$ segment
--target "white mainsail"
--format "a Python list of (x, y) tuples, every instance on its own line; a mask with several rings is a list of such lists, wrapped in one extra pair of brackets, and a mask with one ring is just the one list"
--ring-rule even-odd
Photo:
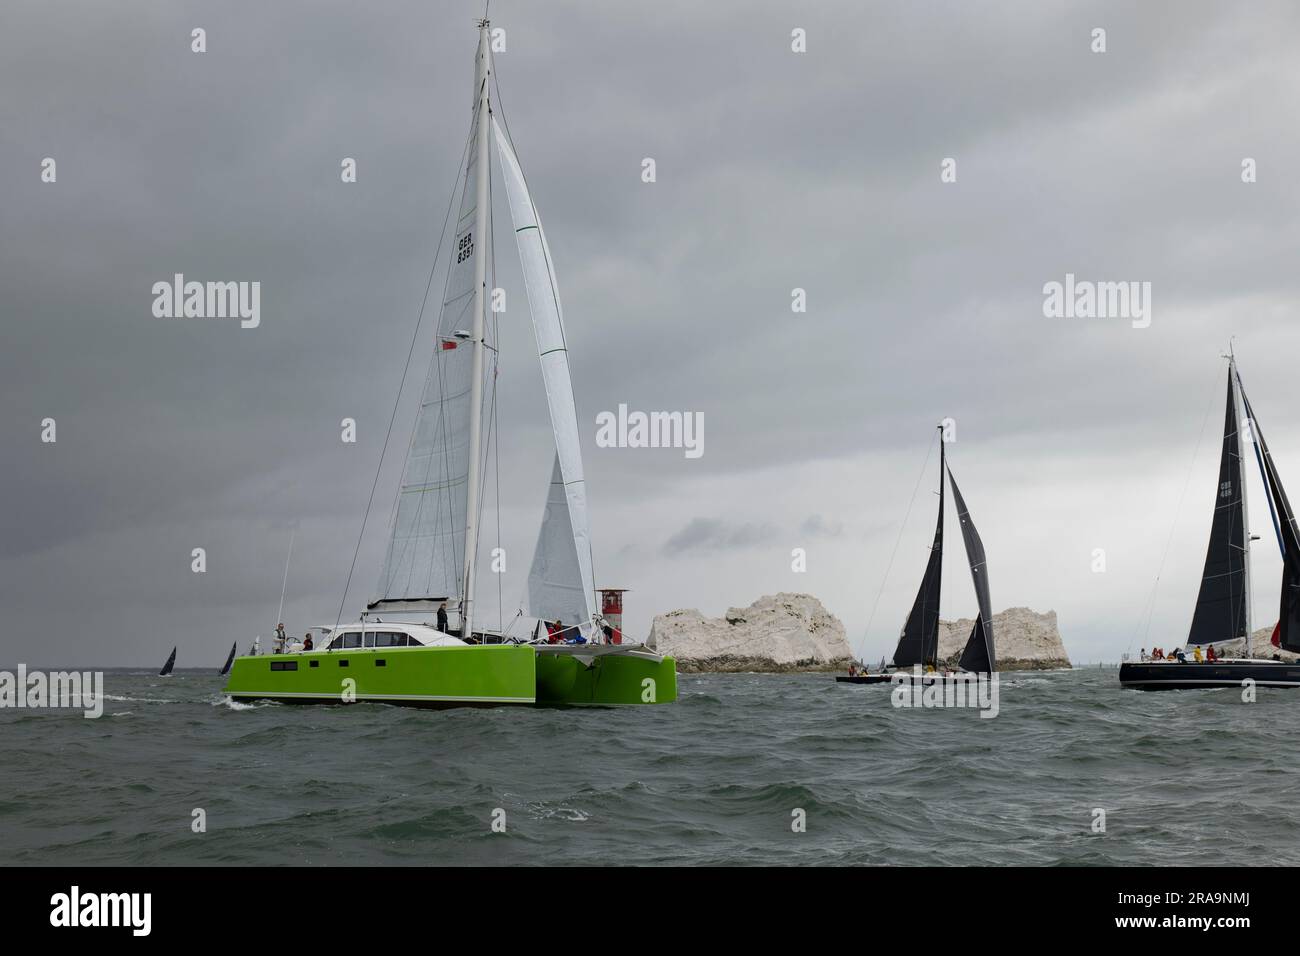
[(475, 228), (477, 216), (476, 177), (478, 159), (477, 109), (471, 133), (459, 213), (453, 236), (451, 258), (432, 361), (424, 387), (392, 522), (392, 531), (376, 599), (369, 607), (382, 606), (391, 610), (427, 610), (430, 603), (448, 599), (453, 606), (460, 601), (464, 573), (470, 448), (473, 347), (467, 332), (472, 332), (476, 260), (488, 250)]
[[(529, 613), (538, 617), (560, 616), (566, 624), (585, 624), (595, 619), (594, 578), (585, 487), (576, 410), (557, 283), (545, 235), (511, 143), (493, 119), (494, 132), (506, 186), (545, 385), (556, 448), (556, 463), (548, 503), (529, 579)], [(558, 504), (557, 479), (562, 487), (565, 510), (562, 523), (552, 499)], [(562, 600), (571, 610), (548, 611), (549, 602)], [(570, 577), (559, 581), (561, 570)], [(542, 584), (534, 590), (534, 579)], [(580, 588), (580, 598), (573, 592)]]

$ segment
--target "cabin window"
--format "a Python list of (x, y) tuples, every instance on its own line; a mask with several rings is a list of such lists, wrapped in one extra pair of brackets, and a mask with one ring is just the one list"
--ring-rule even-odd
[(298, 668), (298, 661), (272, 661), (269, 668), (273, 671), (296, 671)]
[(310, 667), (315, 668), (319, 666), (319, 661), (315, 660), (310, 660), (309, 664)]
[(362, 635), (358, 632), (344, 632), (335, 637), (331, 642), (328, 649), (349, 649), (361, 647)]
[(368, 648), (372, 648), (375, 646), (376, 632), (366, 632), (364, 635), (364, 647)]
[(349, 666), (349, 659), (341, 659), (337, 662), (339, 667), (345, 667)]
[(407, 640), (407, 635), (401, 633), (391, 632), (380, 632), (375, 635), (376, 639), (374, 647), (391, 647), (406, 646)]
[(386, 659), (375, 659), (375, 667), (386, 667)]

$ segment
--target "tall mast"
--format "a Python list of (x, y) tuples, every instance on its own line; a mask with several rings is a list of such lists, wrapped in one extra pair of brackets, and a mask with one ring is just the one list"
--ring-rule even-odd
[[(1233, 390), (1238, 434), (1237, 454), (1238, 481), (1242, 503), (1241, 545), (1243, 553), (1243, 585), (1242, 598), (1245, 603), (1246, 629), (1245, 642), (1245, 657), (1250, 658), (1252, 650), (1253, 620), (1251, 592), (1251, 534), (1249, 528), (1249, 511), (1247, 497), (1247, 474), (1245, 464), (1245, 456), (1240, 434), (1243, 423), (1247, 421), (1240, 384), (1235, 362), (1235, 355), (1230, 346), (1230, 377)], [(1253, 444), (1253, 422), (1251, 428), (1252, 432), (1251, 439)]]
[[(945, 519), (944, 508), (944, 485), (946, 477), (946, 445), (943, 422), (938, 425), (939, 433), (940, 455), (939, 482), (939, 492), (940, 502), (939, 523), (942, 528)], [(939, 615), (941, 607), (941, 583), (936, 595), (936, 615)], [(936, 667), (937, 665), (937, 636), (936, 638)]]
[(470, 422), (464, 582), (461, 607), (462, 639), (472, 638), (476, 557), (477, 547), (482, 428), (482, 401), (485, 355), (485, 322), (488, 243), (487, 234), (490, 211), (490, 156), (489, 152), (490, 118), (489, 93), (491, 74), (489, 33), (490, 21), (479, 20), (479, 48), (476, 63), (476, 154), (475, 169), (476, 191), (474, 241), (476, 247), (473, 298), (472, 365), (470, 403)]

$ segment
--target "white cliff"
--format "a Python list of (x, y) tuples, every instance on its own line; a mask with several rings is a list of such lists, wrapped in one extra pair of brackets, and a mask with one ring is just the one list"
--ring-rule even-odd
[(784, 592), (762, 597), (746, 608), (730, 608), (722, 618), (706, 618), (696, 609), (679, 610), (655, 616), (647, 642), (661, 654), (673, 655), (681, 672), (792, 671), (841, 670), (853, 659), (842, 623), (810, 595)]
[[(1055, 610), (1039, 614), (1025, 607), (1015, 607), (993, 614), (993, 629), (995, 650), (999, 670), (1022, 670), (1068, 668), (1072, 666), (1060, 635)], [(943, 660), (956, 660), (960, 656), (974, 625), (973, 619), (961, 619), (954, 622), (941, 621), (939, 627), (939, 657)]]

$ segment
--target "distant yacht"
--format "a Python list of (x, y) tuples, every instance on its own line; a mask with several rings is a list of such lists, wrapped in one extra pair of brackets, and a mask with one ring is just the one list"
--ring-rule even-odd
[(159, 676), (170, 676), (173, 670), (178, 649), (174, 647), (162, 668), (159, 672)]
[[(236, 657), (226, 690), (233, 698), (338, 704), (341, 699), (427, 706), (518, 704), (647, 704), (673, 702), (678, 695), (675, 662), (640, 644), (622, 643), (620, 589), (602, 589), (603, 606), (597, 607), (587, 501), (574, 392), (554, 265), (539, 217), (497, 101), (489, 21), (480, 20), (472, 114), (450, 247), (436, 339), (423, 339), (430, 363), (393, 512), (390, 538), (377, 593), (358, 624), (322, 628), (311, 649), (295, 644), (268, 655)], [(486, 460), (500, 438), (496, 417), (497, 343), (492, 319), (495, 275), (491, 174), (493, 145), (500, 165), (534, 330), (554, 440), (543, 518), (520, 614), (493, 630), (480, 625), (477, 578)], [(394, 620), (392, 615), (436, 615), (435, 623)]]
[[(1240, 376), (1234, 354), (1228, 354), (1229, 363), (1224, 431), (1213, 519), (1201, 584), (1185, 644), (1194, 648), (1245, 640), (1245, 657), (1195, 662), (1185, 653), (1186, 661), (1125, 661), (1120, 665), (1119, 678), (1122, 686), (1146, 690), (1240, 687), (1247, 678), (1262, 686), (1300, 687), (1300, 664), (1252, 656), (1251, 566), (1246, 483), (1247, 457), (1253, 457), (1260, 471), (1283, 564), (1279, 617), (1272, 644), (1287, 651), (1300, 652), (1300, 540), (1296, 520)], [(1243, 429), (1254, 456), (1243, 444)]]
[[(944, 485), (946, 479), (951, 485), (978, 602), (978, 614), (958, 664), (962, 671), (988, 674), (997, 670), (986, 560), (983, 544), (946, 460), (945, 443), (940, 425), (939, 505), (937, 523), (928, 561), (914, 604), (904, 625), (889, 669), (895, 672), (920, 667), (926, 682), (945, 679), (938, 672), (938, 636), (945, 508)], [(891, 672), (837, 677), (840, 683), (869, 684), (890, 682), (895, 678)]]

